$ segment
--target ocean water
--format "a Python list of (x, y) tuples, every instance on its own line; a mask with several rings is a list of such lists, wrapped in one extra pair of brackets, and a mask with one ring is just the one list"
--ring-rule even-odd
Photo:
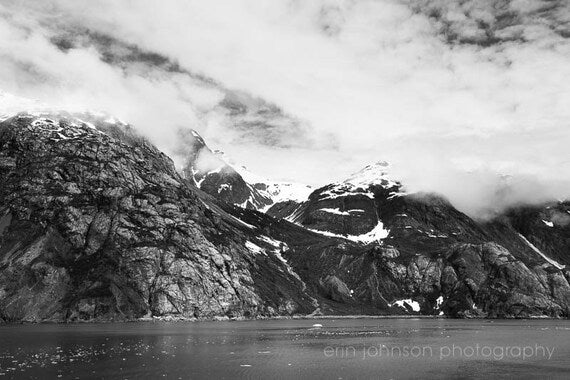
[(300, 378), (347, 379), (362, 378), (385, 379), (430, 379), (551, 378), (570, 379), (570, 320), (462, 320), (440, 319), (363, 319), (275, 320), (217, 322), (153, 322), (86, 324), (40, 324), (0, 326), (0, 376), (7, 378), (65, 379), (84, 378), (129, 379), (198, 379), (235, 378), (287, 379)]

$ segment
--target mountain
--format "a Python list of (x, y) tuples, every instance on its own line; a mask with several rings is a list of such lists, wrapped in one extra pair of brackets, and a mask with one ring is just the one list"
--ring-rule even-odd
[[(453, 316), (517, 317), (535, 315), (568, 316), (570, 301), (569, 271), (570, 257), (568, 211), (568, 202), (555, 203), (544, 207), (523, 206), (512, 209), (490, 221), (477, 221), (458, 211), (444, 198), (436, 194), (406, 194), (400, 183), (390, 178), (389, 165), (383, 161), (365, 168), (344, 181), (328, 185), (315, 190), (306, 201), (287, 209), (275, 207), (268, 210), (268, 215), (285, 218), (322, 235), (342, 239), (347, 248), (335, 253), (308, 249), (304, 256), (292, 256), (292, 265), (305, 278), (312, 275), (325, 287), (328, 278), (346, 300), (376, 304), (381, 309), (385, 309), (406, 298), (407, 305), (427, 313), (440, 312)], [(307, 271), (307, 261), (312, 261), (311, 270)]]
[(314, 300), (301, 291), (303, 284), (283, 260), (278, 249), (263, 235), (250, 236), (250, 226), (219, 209), (177, 173), (171, 160), (127, 125), (65, 114), (19, 114), (0, 123), (0, 319), (7, 321), (123, 320), (151, 316), (174, 315), (195, 318), (219, 316), (250, 317), (312, 312)]
[(291, 202), (274, 205), (266, 212), (270, 215), (299, 223), (308, 228), (340, 235), (356, 237), (367, 233), (378, 227), (379, 230), (383, 230), (381, 223), (374, 206), (374, 194), (372, 186), (378, 186), (389, 191), (390, 197), (400, 196), (400, 184), (390, 178), (388, 173), (389, 163), (381, 161), (366, 167), (343, 181), (327, 185), (316, 190), (309, 195), (306, 202)]
[[(188, 132), (188, 164), (179, 174), (171, 160), (129, 126), (114, 119), (85, 114), (22, 114), (10, 117), (0, 123), (0, 319), (6, 321), (88, 321), (127, 320), (150, 317), (200, 318), (231, 317), (255, 318), (281, 315), (396, 314), (445, 315), (451, 317), (568, 317), (570, 313), (568, 201), (534, 206), (522, 205), (486, 221), (475, 220), (457, 210), (449, 201), (434, 193), (407, 193), (399, 181), (392, 179), (389, 165), (381, 161), (342, 181), (316, 189), (304, 200), (291, 201), (290, 211), (279, 202), (264, 213), (226, 201), (219, 186), (203, 186), (225, 171), (246, 184), (248, 198), (253, 192), (242, 175), (213, 152), (196, 133)], [(201, 154), (206, 164), (212, 161), (223, 164), (198, 171)]]
[(193, 129), (182, 135), (185, 152), (179, 152), (187, 158), (182, 171), (185, 177), (192, 180), (196, 186), (205, 192), (225, 202), (237, 205), (244, 208), (264, 211), (275, 204), (287, 200), (305, 200), (312, 190), (310, 186), (295, 183), (277, 182), (264, 179), (251, 173), (241, 166), (229, 164), (222, 153), (218, 151), (214, 152), (206, 144), (201, 136)]

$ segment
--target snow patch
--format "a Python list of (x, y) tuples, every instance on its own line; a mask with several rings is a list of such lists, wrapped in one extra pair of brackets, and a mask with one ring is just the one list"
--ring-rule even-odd
[(341, 211), (337, 208), (321, 208), (320, 211), (322, 211), (334, 214), (341, 215), (350, 215), (349, 212), (343, 211)]
[(294, 223), (298, 225), (301, 225), (297, 222), (297, 218), (301, 215), (302, 207), (303, 205), (301, 204), (295, 208), (291, 214), (285, 217), (285, 220), (290, 221), (288, 222)]
[(437, 234), (437, 235), (430, 232), (424, 232), (426, 233), (428, 237), (433, 238), (448, 238), (448, 236), (444, 234)]
[(362, 195), (374, 200), (374, 194), (366, 188), (367, 189), (357, 188), (353, 186), (345, 184), (337, 184), (332, 188), (328, 190), (324, 191), (320, 193), (320, 200), (330, 199), (334, 199), (345, 196), (350, 195)]
[(105, 135), (105, 133), (97, 129), (93, 124), (84, 121), (78, 118), (65, 118), (63, 123), (44, 116), (39, 116), (29, 114), (31, 115), (23, 115), (19, 117), (36, 118), (30, 123), (29, 127), (44, 132), (50, 136), (48, 136), (52, 141), (56, 141), (79, 139), (93, 133)]
[(386, 161), (380, 161), (367, 166), (363, 169), (353, 174), (343, 182), (349, 184), (355, 187), (367, 187), (370, 185), (380, 185), (385, 188), (397, 187), (399, 184), (390, 178), (388, 171), (390, 166)]
[[(380, 186), (386, 189), (400, 189), (400, 183), (392, 179), (390, 175), (390, 165), (384, 161), (380, 161), (365, 167), (365, 168), (353, 174), (348, 178), (341, 182), (337, 182), (331, 187), (321, 193), (321, 199), (333, 199), (349, 195), (359, 194), (374, 199), (374, 195), (370, 188), (372, 185)], [(402, 196), (408, 194), (397, 190), (390, 193), (388, 199), (398, 196)]]
[(382, 239), (388, 237), (390, 231), (385, 229), (382, 222), (378, 220), (378, 223), (372, 230), (367, 233), (359, 235), (344, 235), (336, 234), (331, 232), (312, 229), (307, 229), (325, 236), (340, 238), (349, 240), (355, 242), (359, 243), (368, 244), (376, 241), (380, 243)]
[(411, 299), (401, 299), (403, 300), (398, 300), (388, 305), (391, 306), (396, 305), (400, 307), (404, 307), (405, 309), (405, 304), (406, 304), (411, 307), (414, 312), (419, 312), (421, 309), (420, 305), (418, 302), (414, 301)]
[(443, 303), (443, 296), (440, 295), (436, 300), (436, 305), (435, 309), (438, 310), (439, 310)]
[(265, 213), (273, 204), (289, 200), (297, 202), (301, 202), (306, 201), (314, 189), (310, 186), (305, 184), (290, 182), (273, 181), (250, 172), (246, 167), (232, 164), (230, 159), (224, 156), (224, 159), (244, 180), (247, 183), (254, 186), (257, 184), (265, 185), (265, 189), (259, 189), (264, 186), (259, 186), (256, 189), (261, 195), (272, 200), (273, 203), (258, 210)]
[(336, 234), (331, 232), (318, 230), (309, 228), (306, 229), (325, 236), (331, 237), (335, 237), (340, 238), (347, 239), (349, 238), (345, 235)]
[(297, 202), (305, 202), (314, 189), (308, 185), (296, 183), (278, 182), (263, 182), (267, 186), (267, 190), (259, 190), (262, 194), (267, 196), (272, 199), (274, 204), (277, 203), (290, 200)]
[(218, 194), (225, 190), (230, 190), (232, 189), (232, 185), (228, 184), (222, 184), (218, 189)]
[(395, 199), (393, 198), (404, 196), (409, 194), (405, 192), (391, 192), (389, 196), (385, 199), (391, 200), (389, 199)]
[(378, 223), (372, 230), (365, 234), (355, 236), (350, 234), (350, 239), (356, 241), (364, 243), (370, 243), (376, 241), (380, 242), (384, 238), (388, 237), (389, 233), (389, 230), (384, 229), (383, 223), (379, 220)]
[(549, 227), (554, 227), (554, 226), (553, 222), (549, 221), (542, 220), (543, 223)]
[(248, 241), (245, 242), (246, 249), (247, 247), (252, 253), (257, 254), (262, 254), (267, 255), (265, 251), (262, 248), (248, 240)]
[(269, 237), (265, 235), (262, 235), (258, 237), (263, 241), (271, 245), (276, 248), (286, 247), (287, 249), (284, 250), (288, 250), (287, 244), (281, 241), (276, 240)]
[[(251, 229), (255, 229), (256, 227), (252, 225), (247, 223), (240, 219), (232, 215), (230, 215), (232, 218), (241, 224)], [(209, 208), (207, 205), (205, 206)], [(204, 201), (203, 203), (205, 204)]]
[(520, 238), (532, 249), (537, 253), (543, 257), (547, 262), (559, 269), (564, 269), (566, 266), (559, 263), (552, 259), (548, 257), (543, 253), (535, 246), (521, 234), (519, 233)]

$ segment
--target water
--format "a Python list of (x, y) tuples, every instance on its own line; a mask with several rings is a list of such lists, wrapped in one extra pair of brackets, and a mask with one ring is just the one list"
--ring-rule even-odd
[[(114, 324), (22, 325), (0, 326), (0, 374), (8, 378), (67, 378), (173, 379), (254, 378), (274, 379), (287, 378), (311, 378), (344, 379), (360, 378), (397, 379), (420, 378), (424, 379), (459, 378), (487, 379), (492, 378), (570, 378), (570, 320), (506, 320), (502, 321), (425, 319), (323, 319), (319, 320), (288, 320), (213, 322), (145, 322)], [(322, 328), (311, 326), (321, 324)]]

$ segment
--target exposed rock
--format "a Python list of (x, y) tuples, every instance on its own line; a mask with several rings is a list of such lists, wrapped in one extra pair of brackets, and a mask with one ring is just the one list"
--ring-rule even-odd
[(265, 246), (253, 250), (247, 247), (246, 226), (238, 224), (227, 214), (212, 212), (177, 173), (170, 159), (124, 125), (113, 125), (98, 122), (96, 126), (75, 117), (19, 115), (0, 124), (0, 156), (3, 162), (16, 162), (0, 167), (0, 232), (0, 316), (7, 321), (42, 321), (131, 319), (151, 315), (171, 315), (188, 317), (239, 316), (268, 316), (280, 313), (309, 313), (314, 310), (313, 299), (299, 291), (302, 282), (290, 273), (284, 263)]
[(351, 293), (346, 284), (341, 280), (337, 277), (333, 275), (334, 276), (327, 276), (323, 279), (321, 279), (320, 283), (325, 292), (325, 295), (329, 297), (333, 300), (339, 302), (345, 302), (349, 301), (351, 297)]

